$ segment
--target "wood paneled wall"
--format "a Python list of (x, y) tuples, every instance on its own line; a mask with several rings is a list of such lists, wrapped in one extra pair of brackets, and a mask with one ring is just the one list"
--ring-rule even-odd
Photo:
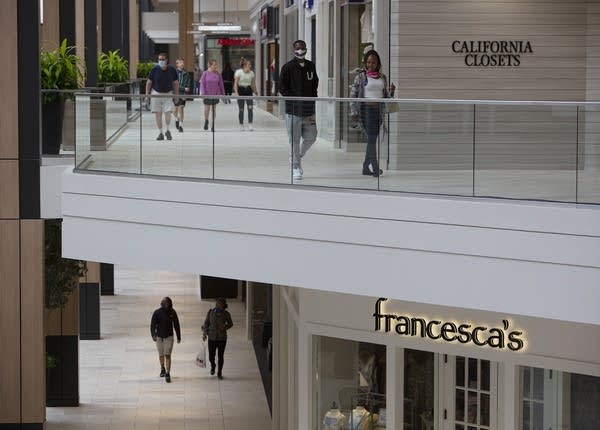
[[(391, 29), (391, 76), (398, 88), (396, 96), (410, 98), (539, 100), (586, 100), (586, 25), (588, 20), (598, 21), (598, 13), (590, 14), (587, 1), (573, 0), (492, 0), (488, 1), (472, 0), (392, 0)], [(531, 42), (533, 53), (522, 54), (520, 67), (469, 67), (465, 65), (465, 54), (455, 54), (450, 47), (455, 40), (465, 41), (492, 40), (522, 40)]]
[(44, 0), (44, 5), (43, 14), (44, 12), (42, 31), (42, 49), (50, 50), (55, 49), (59, 42), (59, 0)]

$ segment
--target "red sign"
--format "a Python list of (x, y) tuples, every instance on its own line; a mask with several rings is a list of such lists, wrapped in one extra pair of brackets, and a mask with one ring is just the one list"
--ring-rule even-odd
[(217, 44), (221, 46), (243, 46), (254, 45), (254, 40), (249, 38), (236, 39), (226, 38), (220, 38), (217, 40)]

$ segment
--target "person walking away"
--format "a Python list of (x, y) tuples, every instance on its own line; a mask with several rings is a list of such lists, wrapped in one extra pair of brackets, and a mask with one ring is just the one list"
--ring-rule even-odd
[(171, 371), (171, 356), (174, 342), (173, 329), (177, 336), (177, 343), (181, 343), (181, 337), (180, 326), (177, 314), (173, 307), (172, 301), (170, 297), (164, 297), (161, 301), (160, 308), (156, 309), (153, 314), (151, 319), (150, 328), (151, 336), (156, 345), (159, 357), (161, 368), (160, 377), (164, 377), (167, 383), (171, 383), (170, 369)]
[[(251, 69), (252, 65), (249, 60), (242, 58), (239, 69), (235, 72), (234, 79), (234, 91), (240, 96), (251, 96), (257, 93), (255, 82), (255, 74)], [(253, 131), (253, 99), (239, 99), (237, 101), (239, 110), (238, 117), (241, 131), (244, 131), (244, 105), (247, 105), (248, 115), (248, 130)]]
[[(231, 97), (233, 89), (234, 81), (234, 72), (231, 67), (231, 63), (227, 63), (223, 70), (221, 74), (223, 79), (225, 96), (226, 95)], [(227, 104), (231, 102), (230, 98), (223, 101)]]
[[(217, 70), (217, 60), (210, 60), (208, 64), (208, 68), (202, 75), (200, 81), (200, 91), (201, 95), (220, 96), (224, 95), (224, 87), (223, 80), (220, 73)], [(214, 124), (216, 116), (216, 106), (219, 102), (219, 98), (204, 98), (203, 100), (204, 106), (204, 116), (205, 120), (203, 129), (208, 131), (209, 120), (209, 116), (212, 110), (211, 118), (212, 122), (211, 130), (214, 131)]]
[[(370, 175), (378, 178), (383, 172), (379, 167), (377, 153), (377, 141), (379, 134), (380, 127), (383, 121), (385, 107), (382, 103), (360, 102), (362, 103), (354, 102), (350, 105), (352, 119), (357, 122), (360, 117), (367, 139), (367, 146), (362, 171), (362, 175)], [(360, 71), (356, 76), (353, 83), (350, 96), (356, 98), (362, 98), (366, 99), (373, 98), (377, 99), (393, 97), (395, 91), (395, 87), (393, 83), (388, 87), (386, 76), (380, 71), (381, 67), (381, 62), (378, 53), (374, 50), (370, 50), (364, 54), (363, 60), (365, 65), (365, 69)]]
[(185, 69), (185, 64), (184, 59), (180, 57), (176, 61), (176, 69), (178, 78), (178, 82), (180, 90), (183, 90), (183, 96), (179, 98), (179, 102), (175, 106), (175, 127), (179, 132), (183, 132), (184, 110), (186, 104), (186, 100), (185, 96), (192, 94), (192, 80), (189, 73)]
[(218, 368), (217, 375), (219, 379), (223, 379), (222, 372), (224, 361), (224, 354), (227, 341), (227, 332), (233, 325), (230, 313), (226, 310), (228, 306), (224, 298), (220, 298), (216, 300), (216, 306), (208, 311), (203, 327), (203, 341), (208, 338), (209, 360), (211, 367), (211, 375), (214, 375), (216, 366), (215, 359), (216, 354), (218, 357)]
[[(293, 171), (293, 179), (300, 180), (303, 176), (301, 161), (315, 141), (317, 136), (317, 132), (315, 116), (315, 101), (296, 101), (286, 100), (285, 110), (286, 114), (286, 125), (290, 146), (290, 159)], [(306, 51), (306, 43), (302, 40), (297, 40), (293, 44), (295, 58), (284, 64), (280, 72), (279, 85), (279, 92), (285, 97), (317, 97), (318, 79), (314, 63), (305, 59)], [(299, 143), (302, 137), (302, 144)]]
[[(175, 95), (175, 102), (179, 101), (179, 85), (177, 73), (174, 67), (168, 64), (168, 57), (166, 53), (160, 53), (158, 56), (158, 63), (150, 72), (148, 76), (145, 93), (146, 101), (150, 95), (151, 111), (155, 113), (156, 122), (159, 133), (156, 140), (162, 141), (166, 138), (172, 141), (172, 136), (169, 129), (171, 118), (171, 113), (174, 109), (173, 97), (159, 97), (162, 96)], [(163, 133), (163, 125), (162, 121), (163, 113), (166, 127), (166, 132)]]

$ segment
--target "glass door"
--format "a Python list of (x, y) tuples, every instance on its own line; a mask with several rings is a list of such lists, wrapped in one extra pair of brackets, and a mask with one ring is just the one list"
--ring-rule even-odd
[(444, 404), (443, 429), (448, 430), (494, 430), (497, 426), (497, 386), (498, 376), (497, 363), (463, 356), (445, 356), (444, 365), (446, 386)]

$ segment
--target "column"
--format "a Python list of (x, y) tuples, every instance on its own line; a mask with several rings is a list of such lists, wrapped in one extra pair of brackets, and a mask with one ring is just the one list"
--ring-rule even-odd
[[(192, 34), (188, 34), (188, 30), (191, 30), (191, 25), (194, 19), (193, 4), (193, 0), (179, 0), (178, 6), (179, 18), (179, 33), (178, 52), (178, 56), (184, 58), (188, 67), (193, 67), (194, 61), (194, 40)], [(175, 59), (171, 59), (171, 63), (173, 64)]]
[(101, 338), (100, 331), (100, 299), (101, 263), (93, 262), (87, 262), (87, 272), (84, 278), (80, 279), (79, 292), (79, 335), (81, 340), (98, 340)]

